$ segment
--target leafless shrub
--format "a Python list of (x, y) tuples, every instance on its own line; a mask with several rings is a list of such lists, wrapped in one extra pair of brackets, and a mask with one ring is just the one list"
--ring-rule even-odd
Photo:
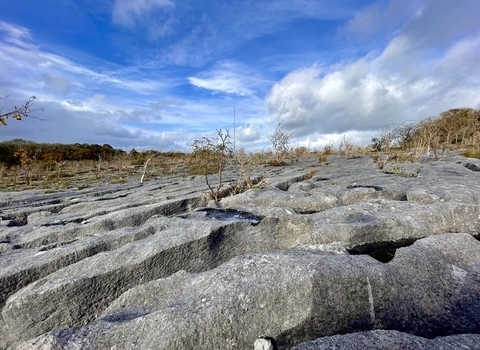
[(307, 147), (303, 146), (295, 148), (294, 153), (297, 158), (306, 158), (308, 157), (310, 153)]
[(282, 125), (279, 123), (273, 132), (267, 135), (267, 138), (271, 141), (272, 145), (275, 155), (275, 160), (271, 165), (284, 165), (284, 159), (288, 154), (292, 152), (292, 146), (290, 142), (292, 135), (291, 133), (286, 132)]
[(253, 166), (255, 166), (255, 158), (251, 154), (247, 154), (242, 147), (235, 155), (235, 159), (238, 167), (245, 183), (247, 189), (251, 189), (253, 185), (250, 177)]
[(346, 136), (347, 135), (343, 135), (341, 139), (338, 143), (339, 145), (338, 149), (338, 153), (341, 155), (348, 156), (352, 154), (355, 146), (353, 144)]
[(384, 152), (389, 153), (393, 144), (397, 137), (397, 131), (395, 127), (385, 126), (381, 129), (379, 138), (373, 137), (370, 148), (371, 147), (373, 151), (378, 152)]
[[(221, 128), (216, 130), (218, 137), (211, 139), (205, 136), (202, 139), (194, 141), (191, 147), (193, 152), (192, 151), (190, 162), (190, 174), (201, 174), (205, 176), (205, 180), (213, 199), (218, 202), (220, 199), (220, 190), (223, 186), (222, 179), (223, 172), (233, 151), (231, 146), (229, 130), (226, 128), (224, 133)], [(212, 187), (209, 180), (208, 175), (216, 172), (218, 175), (218, 182), (216, 188)]]
[(335, 149), (334, 145), (335, 143), (332, 139), (330, 142), (323, 147), (323, 154), (326, 155), (330, 155), (334, 153), (334, 149)]

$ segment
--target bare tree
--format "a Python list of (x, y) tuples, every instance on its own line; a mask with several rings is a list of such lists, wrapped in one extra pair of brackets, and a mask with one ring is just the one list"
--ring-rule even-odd
[[(211, 139), (205, 136), (202, 139), (194, 141), (191, 147), (193, 151), (190, 166), (192, 173), (201, 174), (205, 176), (205, 180), (213, 198), (217, 203), (220, 199), (220, 190), (223, 185), (222, 180), (223, 172), (227, 164), (228, 160), (233, 152), (231, 146), (229, 130), (226, 128), (224, 133), (221, 129), (216, 129), (218, 137)], [(208, 175), (216, 172), (218, 173), (218, 183), (215, 189), (210, 183)]]
[(396, 127), (394, 130), (396, 140), (397, 140), (398, 144), (403, 150), (407, 150), (413, 147), (414, 140), (417, 127), (418, 126), (414, 123), (406, 123)]
[(283, 126), (279, 123), (273, 132), (267, 135), (267, 138), (271, 141), (274, 152), (275, 152), (276, 162), (277, 165), (281, 165), (285, 156), (289, 154), (292, 150), (292, 146), (290, 145), (290, 141), (293, 134), (286, 132)]
[(14, 156), (20, 160), (21, 168), (23, 172), (27, 186), (30, 187), (31, 183), (31, 175), (33, 166), (35, 161), (37, 160), (36, 151), (32, 149), (25, 147), (21, 147), (16, 151)]
[[(0, 124), (7, 127), (6, 119), (10, 118), (18, 120), (23, 120), (21, 119), (27, 117), (44, 120), (30, 114), (37, 111), (43, 111), (42, 107), (37, 109), (31, 109), (37, 96), (31, 96), (26, 103), (19, 107), (14, 106), (14, 110), (3, 114), (1, 109), (0, 112)], [(9, 97), (8, 95), (0, 99), (5, 99)]]
[(417, 133), (416, 137), (418, 140), (417, 145), (417, 149), (427, 148), (427, 153), (433, 150), (435, 160), (438, 160), (438, 150), (440, 146), (440, 135), (441, 127), (434, 117), (423, 119), (418, 125)]

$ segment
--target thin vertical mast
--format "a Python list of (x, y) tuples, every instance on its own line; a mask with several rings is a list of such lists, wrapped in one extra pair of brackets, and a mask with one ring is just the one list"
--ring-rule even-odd
[(233, 150), (235, 154), (235, 145), (236, 137), (235, 139), (236, 135), (236, 125), (235, 116), (236, 118), (235, 111), (235, 105), (233, 108), (233, 122), (234, 126), (233, 133)]

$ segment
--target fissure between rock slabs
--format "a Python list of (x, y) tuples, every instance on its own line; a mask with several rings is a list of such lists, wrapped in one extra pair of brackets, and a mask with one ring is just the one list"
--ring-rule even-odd
[(263, 216), (256, 215), (249, 212), (241, 211), (233, 209), (226, 209), (206, 208), (202, 208), (195, 211), (200, 212), (205, 212), (207, 218), (215, 219), (223, 221), (235, 221), (248, 222), (255, 226), (259, 224), (264, 218)]
[(466, 163), (464, 166), (468, 169), (475, 172), (480, 172), (480, 167), (475, 164), (471, 163)]
[(403, 240), (392, 242), (382, 242), (367, 244), (355, 247), (347, 250), (351, 255), (368, 255), (378, 261), (383, 263), (387, 263), (391, 261), (395, 256), (397, 249), (409, 246), (419, 239), (403, 239)]
[(36, 207), (54, 204), (58, 204), (64, 202), (71, 201), (76, 198), (81, 197), (99, 197), (121, 191), (131, 190), (141, 186), (142, 185), (130, 185), (128, 186), (118, 187), (103, 189), (96, 188), (88, 190), (78, 190), (74, 189), (65, 192), (53, 193), (46, 195), (38, 195), (40, 196), (33, 195), (32, 198), (26, 199), (15, 199), (8, 201), (0, 202), (0, 208), (14, 209), (28, 207)]
[(330, 180), (329, 178), (321, 177), (315, 177), (311, 179), (316, 182), (328, 181)]
[[(417, 239), (405, 239), (400, 241), (390, 242), (380, 242), (358, 246), (347, 250), (350, 255), (368, 255), (380, 262), (387, 263), (391, 261), (395, 256), (397, 249), (412, 245)], [(208, 219), (211, 219), (223, 221), (230, 221), (249, 222), (254, 226), (258, 225), (265, 217), (253, 214), (249, 212), (232, 209), (204, 208), (194, 210), (197, 212), (205, 212)], [(474, 238), (480, 239), (480, 235), (478, 235)], [(279, 225), (283, 225), (280, 222)]]
[[(131, 190), (142, 185), (136, 185), (128, 187), (120, 187), (111, 189), (101, 190), (96, 189), (81, 193), (69, 193), (55, 194), (49, 202), (44, 196), (41, 202), (36, 201), (28, 203), (28, 201), (22, 200), (15, 201), (4, 207), (9, 209), (22, 208), (29, 206), (34, 207), (40, 207), (46, 204), (51, 204), (56, 205), (52, 208), (47, 208), (52, 213), (59, 213), (62, 209), (78, 202), (72, 203), (67, 201), (72, 200), (71, 196), (76, 197), (80, 196), (89, 197), (101, 197), (97, 200), (101, 201), (127, 197), (130, 193), (117, 195), (119, 197), (109, 198), (101, 198), (102, 196), (114, 193), (120, 191)], [(11, 222), (6, 226), (24, 226), (28, 224), (28, 215), (35, 212), (27, 210), (23, 212), (14, 214), (8, 214), (0, 216), (2, 220)], [(279, 188), (286, 191), (292, 184), (303, 181), (312, 176), (312, 172), (290, 178), (276, 185)], [(78, 218), (73, 220), (63, 220), (51, 223), (42, 224), (42, 226), (59, 226), (71, 223), (83, 223), (87, 219), (82, 218)], [(158, 213), (162, 215), (174, 215), (184, 213), (198, 208), (200, 206), (190, 204), (191, 208), (181, 208), (168, 213)], [(257, 184), (263, 180), (264, 176), (258, 176), (251, 179), (253, 184)], [(139, 207), (135, 205), (131, 207)], [(313, 213), (308, 211), (308, 214)], [(198, 193), (196, 191), (191, 193)], [(158, 187), (160, 190), (162, 187)], [(12, 204), (15, 204), (12, 208)]]
[(385, 190), (383, 188), (379, 186), (369, 185), (351, 185), (347, 186), (347, 189), (365, 188), (375, 189), (373, 190), (377, 191), (381, 191)]

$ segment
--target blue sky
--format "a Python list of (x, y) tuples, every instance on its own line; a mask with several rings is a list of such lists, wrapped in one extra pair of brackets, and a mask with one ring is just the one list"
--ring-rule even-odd
[(270, 147), (266, 136), (279, 122), (291, 133), (296, 144), (318, 149), (344, 135), (353, 143), (366, 144), (382, 126), (423, 119), (451, 108), (464, 107), (480, 108), (480, 1), (476, 0), (278, 0), (209, 1), (193, 0), (0, 0), (0, 96), (11, 96), (0, 101), (1, 108), (6, 111), (36, 94), (36, 107), (45, 109), (35, 115), (46, 120), (29, 119), (24, 121), (8, 120), (9, 126), (0, 128), (0, 141), (16, 138), (45, 142), (109, 144), (117, 148), (188, 150), (194, 139), (211, 134), (218, 128), (233, 128), (233, 107), (236, 111), (236, 145), (253, 151)]

